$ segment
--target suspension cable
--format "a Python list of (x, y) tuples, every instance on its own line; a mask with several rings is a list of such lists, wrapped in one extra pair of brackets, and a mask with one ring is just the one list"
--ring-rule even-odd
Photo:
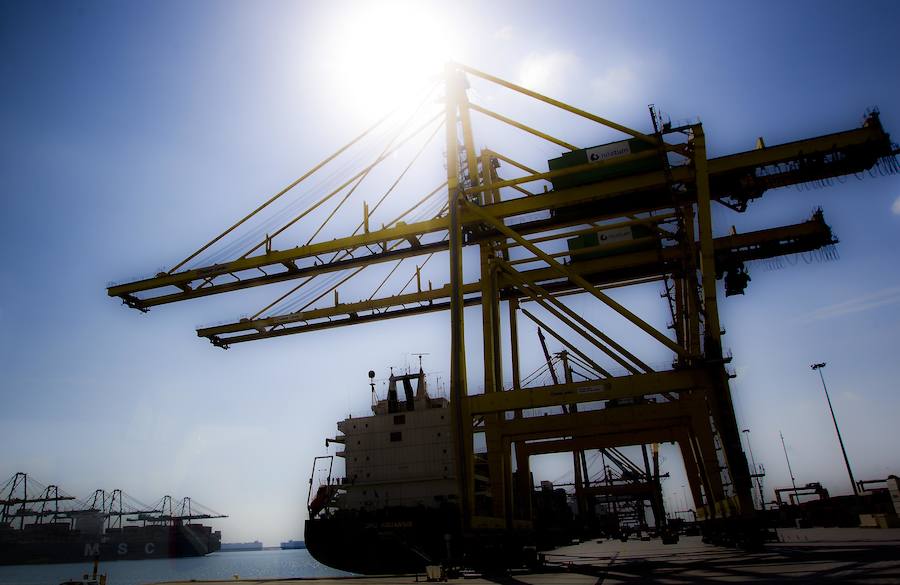
[(362, 139), (394, 114), (396, 109), (383, 117), (355, 138), (318, 164), (263, 203), (241, 219), (169, 270), (168, 274), (172, 273), (200, 254), (254, 216), (263, 209), (278, 199), (314, 173), (326, 165)]

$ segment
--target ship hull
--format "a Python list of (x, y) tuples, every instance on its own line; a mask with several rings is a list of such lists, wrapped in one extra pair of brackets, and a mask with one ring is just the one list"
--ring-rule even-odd
[(35, 530), (23, 535), (17, 530), (7, 531), (0, 536), (0, 565), (71, 563), (91, 561), (95, 558), (104, 561), (202, 556), (219, 549), (219, 536), (206, 526), (160, 526), (108, 531), (102, 535), (85, 535), (76, 530), (61, 533), (57, 530), (52, 534), (42, 534)]
[(427, 565), (461, 564), (487, 571), (492, 571), (532, 564), (536, 561), (533, 530), (507, 531), (499, 528), (470, 531), (465, 539), (461, 537), (459, 516), (455, 505), (437, 509), (395, 507), (382, 509), (373, 512), (341, 511), (331, 516), (307, 520), (305, 540), (309, 551), (316, 560), (333, 568), (354, 573), (370, 575), (423, 573)]
[(448, 550), (448, 543), (458, 541), (451, 536), (457, 529), (458, 520), (455, 510), (416, 508), (387, 508), (373, 512), (340, 512), (330, 517), (312, 519), (306, 521), (304, 538), (308, 551), (318, 561), (330, 567), (349, 572), (363, 574), (389, 574), (422, 572), (426, 565), (436, 565), (451, 557), (452, 551)]

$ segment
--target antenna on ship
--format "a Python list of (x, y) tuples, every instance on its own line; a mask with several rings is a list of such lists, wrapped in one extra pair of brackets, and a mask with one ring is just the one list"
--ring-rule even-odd
[(425, 356), (430, 355), (430, 353), (412, 353), (411, 355), (417, 356), (419, 361), (419, 365), (420, 371), (421, 373), (423, 371), (422, 362), (422, 357)]

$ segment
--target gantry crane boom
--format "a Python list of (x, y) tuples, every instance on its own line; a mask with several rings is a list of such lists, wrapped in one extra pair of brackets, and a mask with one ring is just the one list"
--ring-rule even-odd
[[(214, 345), (225, 345), (351, 325), (448, 310), (449, 285), (438, 288), (311, 309), (285, 315), (255, 319), (243, 319), (233, 323), (199, 328), (196, 335), (209, 339)], [(816, 250), (837, 243), (821, 214), (817, 214), (809, 220), (799, 224), (716, 238), (714, 242), (718, 267)], [(607, 258), (577, 262), (571, 268), (593, 284), (618, 286), (660, 278), (676, 269), (681, 255), (675, 246), (665, 249), (617, 254)], [(579, 290), (578, 286), (567, 280), (560, 281), (555, 273), (545, 267), (521, 272), (521, 278), (542, 285), (558, 294)], [(508, 279), (501, 276), (500, 293), (503, 300), (512, 298), (527, 299), (528, 295), (516, 289)], [(473, 282), (463, 285), (466, 306), (480, 305), (480, 283)]]
[[(108, 287), (108, 295), (120, 298), (130, 306), (143, 310), (154, 306), (383, 262), (432, 253), (446, 248), (446, 244), (441, 242), (386, 250), (392, 243), (416, 239), (448, 230), (448, 218), (442, 217), (425, 221), (400, 225), (353, 236), (284, 250), (273, 250), (263, 254), (173, 273), (162, 273), (152, 278)], [(761, 196), (768, 189), (862, 172), (871, 168), (879, 158), (891, 154), (891, 143), (876, 119), (860, 128), (711, 159), (709, 165), (711, 198), (745, 209), (748, 201)], [(601, 199), (613, 199), (637, 192), (644, 192), (645, 200), (628, 202), (629, 207), (644, 210), (663, 208), (671, 205), (671, 198), (660, 191), (671, 181), (691, 183), (693, 179), (691, 168), (673, 168), (671, 179), (660, 172), (608, 182), (601, 188), (577, 188), (490, 204), (491, 216), (504, 219)], [(312, 263), (312, 258), (354, 250), (363, 250), (367, 247), (381, 247), (382, 252), (359, 255), (325, 263)], [(579, 172), (576, 167), (563, 172), (536, 173), (506, 182), (509, 186)], [(552, 222), (534, 222), (533, 226), (522, 226), (519, 232), (543, 231), (567, 225), (564, 216)], [(168, 287), (179, 287), (181, 292), (138, 297), (138, 294), (164, 290)], [(464, 212), (460, 222), (466, 226), (478, 223), (478, 218)], [(231, 278), (259, 269), (278, 270), (268, 274)], [(601, 207), (594, 211), (594, 219), (603, 217)], [(224, 276), (229, 277), (226, 282), (216, 283), (212, 279)], [(605, 208), (616, 209), (611, 200)], [(306, 261), (309, 265), (299, 266), (298, 261)]]

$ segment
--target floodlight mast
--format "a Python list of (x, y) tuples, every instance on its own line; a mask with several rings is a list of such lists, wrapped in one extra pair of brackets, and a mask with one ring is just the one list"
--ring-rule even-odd
[(829, 408), (839, 443), (850, 480), (854, 495), (859, 495), (858, 488), (854, 478), (849, 460), (842, 438), (827, 388), (822, 371), (826, 366), (825, 362), (810, 364), (811, 369), (819, 373), (825, 395)]

